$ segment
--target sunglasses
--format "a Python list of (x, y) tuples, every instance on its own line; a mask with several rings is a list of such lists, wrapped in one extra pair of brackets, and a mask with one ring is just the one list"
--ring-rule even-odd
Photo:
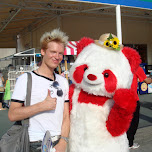
[(60, 97), (62, 97), (63, 93), (62, 89), (60, 87), (58, 82), (56, 81), (55, 81), (50, 85), (53, 86), (56, 90), (57, 88), (57, 95)]

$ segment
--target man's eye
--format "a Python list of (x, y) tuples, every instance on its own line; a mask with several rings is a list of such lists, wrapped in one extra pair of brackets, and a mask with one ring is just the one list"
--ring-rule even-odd
[(55, 51), (50, 51), (51, 54), (55, 54)]

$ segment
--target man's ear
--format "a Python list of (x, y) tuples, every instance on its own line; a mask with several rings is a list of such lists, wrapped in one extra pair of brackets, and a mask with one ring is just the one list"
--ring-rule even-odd
[(41, 55), (44, 56), (45, 54), (45, 50), (43, 49), (41, 49)]

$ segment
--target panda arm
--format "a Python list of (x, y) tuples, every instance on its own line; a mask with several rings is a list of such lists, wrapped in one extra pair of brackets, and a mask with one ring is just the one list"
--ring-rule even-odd
[(106, 126), (108, 130), (112, 136), (118, 136), (122, 134), (127, 131), (130, 125), (131, 120), (133, 116), (133, 112), (135, 111), (137, 100), (137, 93), (129, 89), (120, 89), (118, 90), (117, 90), (113, 98), (115, 102), (115, 103), (110, 112), (106, 123)]
[(75, 87), (75, 85), (73, 84), (71, 84), (69, 90), (69, 94), (70, 106), (70, 112), (72, 109), (72, 99)]

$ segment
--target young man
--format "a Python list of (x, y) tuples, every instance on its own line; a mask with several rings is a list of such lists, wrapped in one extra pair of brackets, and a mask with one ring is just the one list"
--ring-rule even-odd
[(44, 136), (47, 130), (49, 131), (52, 137), (53, 145), (57, 152), (65, 152), (66, 147), (68, 139), (70, 122), (69, 115), (69, 103), (68, 94), (69, 90), (68, 81), (63, 77), (59, 75), (54, 73), (54, 70), (59, 64), (62, 61), (65, 47), (68, 41), (68, 37), (61, 30), (56, 29), (51, 32), (47, 32), (42, 36), (40, 41), (41, 45), (41, 54), (43, 58), (41, 66), (35, 71), (31, 71), (32, 77), (32, 86), (31, 101), (31, 105), (27, 107), (24, 107), (23, 104), (25, 102), (27, 82), (27, 74), (22, 74), (18, 79), (15, 86), (14, 92), (13, 92), (11, 105), (8, 114), (8, 116), (11, 121), (16, 121), (25, 119), (30, 117), (30, 124), (28, 129), (30, 141), (30, 152), (41, 152), (40, 146)]
[[(134, 137), (136, 133), (138, 126), (139, 122), (140, 106), (139, 97), (138, 99), (136, 109), (136, 111), (134, 113), (133, 118), (131, 122), (130, 127), (127, 132), (127, 136), (129, 143), (129, 148), (131, 149), (135, 149), (139, 147), (140, 145), (138, 143), (134, 143)], [(133, 82), (131, 87), (136, 93), (137, 91), (137, 87), (138, 83), (137, 83), (138, 81), (142, 82), (143, 81), (148, 84), (152, 83), (152, 79), (151, 78), (147, 78), (146, 74), (145, 74), (143, 69), (140, 67), (139, 67), (134, 75), (133, 80)]]

